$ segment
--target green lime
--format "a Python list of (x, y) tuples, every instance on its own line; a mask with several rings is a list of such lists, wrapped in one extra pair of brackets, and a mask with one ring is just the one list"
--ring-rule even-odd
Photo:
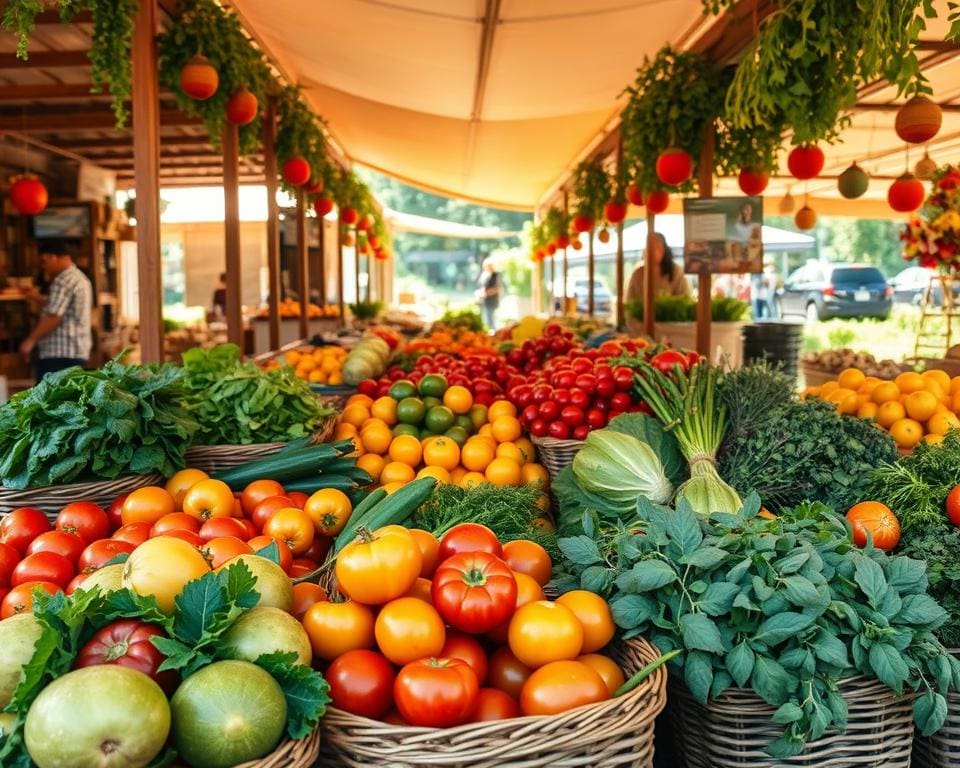
[(419, 439), (419, 429), (414, 424), (399, 423), (393, 427), (392, 432), (393, 438), (402, 435), (410, 435)]
[(416, 396), (417, 392), (416, 386), (410, 381), (406, 379), (402, 379), (393, 383), (389, 390), (389, 396), (398, 401)]
[(444, 433), (454, 425), (455, 421), (455, 417), (452, 411), (443, 405), (430, 408), (426, 413), (425, 426), (430, 430), (438, 434)]
[(422, 398), (425, 406), (428, 410), (434, 407), (440, 406), (442, 405), (442, 401), (439, 397), (428, 396)]
[(446, 436), (456, 442), (458, 446), (462, 447), (467, 441), (469, 436), (466, 430), (460, 426), (454, 426), (445, 432), (445, 436)]
[(420, 394), (424, 396), (437, 397), (442, 397), (448, 386), (445, 377), (440, 374), (427, 374), (421, 381), (419, 387)]
[(469, 417), (474, 426), (474, 430), (478, 430), (487, 423), (487, 407), (483, 405), (478, 404), (472, 406), (469, 411)]
[(428, 429), (424, 428), (419, 431), (418, 436), (421, 441), (426, 439), (437, 435), (438, 434)]
[(467, 414), (461, 414), (455, 416), (455, 426), (456, 426), (464, 430), (467, 435), (471, 435), (475, 432), (475, 428), (472, 418)]
[(397, 418), (401, 422), (413, 425), (418, 425), (423, 421), (426, 411), (425, 405), (419, 398), (408, 396), (398, 402), (397, 409)]

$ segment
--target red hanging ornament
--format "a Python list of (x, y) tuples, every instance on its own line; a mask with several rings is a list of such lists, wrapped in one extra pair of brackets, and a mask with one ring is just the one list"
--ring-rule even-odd
[(342, 244), (346, 247), (351, 247), (355, 246), (356, 242), (356, 238), (353, 232), (348, 231), (343, 234), (342, 240)]
[(809, 206), (805, 205), (796, 212), (794, 219), (796, 227), (801, 230), (808, 230), (812, 229), (816, 226), (817, 216), (816, 212)]
[(642, 192), (635, 182), (630, 182), (626, 190), (626, 198), (629, 203), (636, 206), (644, 206), (644, 197)]
[(382, 248), (377, 248), (374, 252), (375, 259), (379, 261), (385, 261), (389, 259), (389, 251)]
[(569, 247), (570, 243), (570, 236), (564, 233), (558, 236), (557, 241), (557, 245), (558, 249), (563, 249)]
[(597, 237), (598, 241), (605, 244), (609, 242), (611, 237), (609, 229), (604, 228), (597, 233)]
[(180, 87), (183, 92), (192, 99), (202, 101), (211, 98), (217, 91), (219, 84), (219, 77), (217, 71), (204, 56), (198, 54), (190, 59), (182, 68), (180, 74)]
[(357, 230), (364, 231), (368, 230), (374, 226), (375, 222), (373, 215), (369, 213), (367, 213), (358, 221), (357, 226)]
[(41, 212), (48, 206), (48, 191), (44, 184), (35, 176), (31, 174), (25, 174), (16, 177), (10, 186), (9, 195), (11, 203), (18, 212), (25, 215), (35, 215)]
[(367, 240), (371, 248), (375, 250), (380, 249), (380, 242), (378, 237), (374, 234), (368, 234)]
[(572, 249), (578, 251), (582, 249), (582, 244), (579, 239), (575, 239), (571, 241), (571, 245)]
[(939, 132), (942, 122), (942, 108), (924, 95), (916, 95), (906, 102), (897, 112), (895, 119), (895, 130), (898, 136), (904, 141), (915, 144), (921, 144), (929, 141)]
[(311, 166), (304, 158), (297, 156), (286, 161), (283, 165), (282, 172), (284, 180), (289, 184), (293, 186), (301, 186), (309, 182), (312, 172)]
[(745, 168), (740, 170), (738, 177), (738, 185), (745, 195), (752, 196), (760, 195), (767, 187), (769, 180), (769, 174), (764, 171)]
[(593, 218), (587, 215), (581, 215), (574, 216), (572, 223), (572, 228), (576, 233), (588, 232), (593, 228), (594, 224)]
[(648, 193), (646, 199), (646, 204), (648, 212), (656, 214), (663, 213), (669, 207), (670, 199), (669, 194), (663, 190), (655, 190)]
[(611, 200), (604, 205), (604, 217), (610, 224), (616, 224), (625, 220), (627, 213), (627, 206), (625, 202)]
[(340, 214), (340, 218), (342, 222), (348, 225), (355, 225), (359, 220), (359, 213), (355, 208), (349, 207), (341, 208)]
[(787, 162), (790, 173), (799, 180), (805, 180), (815, 178), (823, 168), (825, 160), (823, 152), (817, 145), (800, 145), (791, 150), (788, 156)]
[(664, 184), (671, 186), (678, 186), (689, 180), (693, 173), (693, 159), (686, 151), (677, 147), (672, 147), (663, 151), (658, 157), (656, 163), (656, 171), (658, 179)]
[(926, 195), (923, 183), (910, 173), (904, 173), (893, 182), (888, 189), (887, 195), (888, 203), (894, 211), (906, 213), (915, 211), (921, 207)]
[(547, 252), (549, 256), (554, 256), (557, 250), (557, 245), (553, 241), (547, 245)]
[(245, 88), (244, 88), (231, 95), (227, 102), (225, 109), (225, 113), (228, 121), (233, 124), (239, 126), (247, 125), (255, 119), (258, 111), (258, 99), (254, 94)]
[(330, 197), (321, 195), (314, 200), (314, 209), (318, 216), (323, 217), (330, 213), (334, 208), (334, 201)]

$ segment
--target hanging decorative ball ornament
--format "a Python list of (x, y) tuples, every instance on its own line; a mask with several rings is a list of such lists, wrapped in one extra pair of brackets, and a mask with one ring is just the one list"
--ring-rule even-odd
[(630, 182), (626, 190), (626, 197), (629, 203), (636, 206), (644, 206), (644, 197), (642, 191), (635, 182)]
[(627, 211), (627, 207), (626, 203), (612, 200), (605, 204), (604, 209), (604, 216), (607, 221), (612, 224), (616, 224), (623, 221), (626, 217)]
[(375, 221), (373, 215), (368, 213), (361, 217), (357, 224), (357, 229), (361, 231), (366, 231), (370, 229), (374, 226)]
[(578, 251), (582, 249), (582, 242), (578, 239), (573, 239), (571, 242), (571, 246), (574, 250)]
[(303, 158), (298, 156), (290, 159), (283, 163), (282, 172), (284, 180), (290, 185), (299, 187), (307, 184), (310, 180), (312, 172), (310, 164)]
[(380, 249), (380, 242), (378, 237), (374, 234), (368, 234), (367, 240), (371, 248), (375, 250)]
[(663, 190), (655, 190), (648, 193), (646, 197), (646, 204), (648, 212), (656, 214), (663, 213), (669, 207), (670, 199), (669, 194)]
[(41, 212), (48, 206), (48, 191), (44, 184), (35, 176), (30, 174), (24, 174), (15, 178), (10, 186), (9, 195), (11, 203), (18, 212), (25, 215), (35, 215)]
[(752, 196), (760, 195), (767, 187), (769, 180), (769, 174), (764, 171), (745, 168), (738, 173), (738, 185), (745, 195)]
[(374, 253), (375, 259), (379, 261), (385, 261), (389, 259), (389, 252), (386, 250), (381, 248), (375, 250)]
[(918, 144), (927, 142), (939, 132), (942, 122), (942, 108), (924, 95), (916, 95), (907, 101), (897, 112), (895, 120), (895, 131), (900, 138), (909, 143)]
[(239, 126), (247, 125), (255, 119), (258, 111), (258, 99), (254, 94), (245, 88), (244, 88), (231, 95), (227, 102), (225, 109), (225, 113), (228, 121), (233, 124)]
[(588, 232), (593, 228), (594, 224), (592, 217), (585, 215), (576, 215), (572, 221), (572, 228), (576, 233)]
[(937, 164), (929, 155), (926, 151), (923, 157), (917, 162), (913, 173), (920, 179), (925, 180), (931, 180), (937, 169)]
[(543, 261), (547, 256), (547, 252), (545, 247), (537, 248), (535, 254), (537, 258), (537, 261)]
[(182, 68), (180, 74), (180, 88), (186, 95), (195, 100), (202, 101), (211, 98), (217, 91), (219, 84), (219, 77), (217, 71), (204, 56), (198, 54), (191, 58)]
[(317, 215), (323, 217), (333, 211), (335, 205), (333, 199), (327, 196), (319, 196), (314, 201), (314, 208)]
[(838, 178), (838, 190), (843, 197), (847, 199), (855, 199), (860, 197), (867, 191), (869, 184), (869, 175), (855, 162), (842, 172)]
[(303, 190), (305, 193), (313, 195), (321, 193), (324, 189), (324, 182), (322, 178), (315, 179), (311, 178), (311, 180), (304, 186)]
[(794, 219), (796, 227), (801, 230), (808, 230), (812, 229), (816, 226), (817, 218), (816, 212), (810, 206), (805, 205), (796, 212)]
[(557, 250), (557, 244), (554, 242), (552, 242), (547, 245), (547, 252), (549, 256), (554, 256)]
[(693, 173), (693, 159), (687, 152), (680, 148), (672, 147), (661, 152), (656, 161), (656, 173), (659, 180), (663, 183), (670, 186), (678, 186), (689, 180)]
[(346, 231), (343, 235), (342, 240), (342, 244), (346, 247), (353, 247), (356, 243), (356, 237), (352, 231)]
[(926, 195), (923, 183), (910, 173), (904, 173), (893, 182), (888, 189), (887, 195), (888, 203), (893, 210), (904, 213), (912, 212), (920, 208)]
[(609, 242), (611, 236), (609, 230), (603, 227), (597, 234), (597, 238), (600, 242), (605, 244)]
[(348, 225), (352, 225), (357, 224), (360, 218), (359, 213), (355, 208), (349, 207), (341, 208), (340, 214), (340, 218), (342, 222)]
[(800, 180), (812, 179), (819, 175), (824, 165), (825, 160), (823, 152), (817, 145), (801, 145), (796, 147), (789, 153), (787, 161), (790, 173), (796, 178)]
[(795, 201), (791, 193), (788, 191), (786, 195), (781, 198), (778, 208), (778, 212), (783, 215), (785, 215), (793, 212), (795, 208)]
[(569, 235), (565, 234), (560, 234), (557, 239), (557, 245), (558, 249), (563, 249), (569, 247), (570, 243), (570, 239)]

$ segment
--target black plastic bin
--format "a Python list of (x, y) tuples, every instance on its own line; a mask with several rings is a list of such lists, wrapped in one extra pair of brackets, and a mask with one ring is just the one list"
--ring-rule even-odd
[(782, 364), (783, 372), (795, 379), (798, 375), (798, 363), (802, 344), (804, 324), (801, 322), (762, 321), (743, 327), (743, 357), (746, 364), (756, 361), (766, 361), (773, 365)]

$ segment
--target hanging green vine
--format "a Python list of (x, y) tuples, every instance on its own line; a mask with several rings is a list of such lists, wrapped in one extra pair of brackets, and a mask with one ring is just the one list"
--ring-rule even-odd
[(560, 236), (568, 233), (569, 229), (569, 218), (560, 207), (551, 207), (544, 216), (543, 223), (543, 228), (545, 237), (547, 243), (556, 242)]
[(587, 216), (597, 223), (602, 217), (604, 205), (608, 202), (611, 196), (611, 179), (600, 163), (596, 161), (586, 161), (579, 164), (575, 171), (574, 178), (573, 191), (576, 198), (576, 215)]
[(45, 9), (43, 0), (9, 0), (5, 7), (2, 19), (0, 23), (4, 29), (15, 34), (17, 39), (16, 56), (24, 60), (28, 58), (28, 44), (30, 35), (34, 32), (36, 16)]
[[(336, 186), (337, 179), (329, 159), (327, 152), (323, 120), (311, 111), (303, 99), (298, 88), (289, 86), (280, 93), (278, 104), (278, 126), (275, 148), (281, 170), (284, 162), (294, 157), (302, 157), (310, 164), (314, 179), (323, 179), (325, 190), (330, 191)], [(297, 190), (283, 181), (281, 173), (281, 186), (292, 194)]]
[(784, 122), (759, 125), (748, 128), (735, 127), (725, 114), (720, 120), (720, 125), (716, 135), (714, 158), (717, 174), (724, 176), (733, 176), (743, 169), (773, 173), (778, 169), (778, 154), (787, 128)]
[[(231, 95), (245, 87), (257, 97), (260, 108), (264, 107), (271, 74), (259, 51), (253, 47), (236, 15), (211, 0), (192, 0), (181, 4), (170, 28), (158, 38), (159, 81), (174, 94), (179, 108), (186, 113), (203, 119), (212, 145), (218, 147), (226, 124), (226, 105)], [(218, 72), (219, 84), (217, 91), (211, 98), (201, 101), (189, 97), (180, 89), (180, 71), (197, 54), (204, 55)], [(258, 149), (261, 141), (260, 122), (256, 120), (239, 128), (241, 154), (246, 154)]]

